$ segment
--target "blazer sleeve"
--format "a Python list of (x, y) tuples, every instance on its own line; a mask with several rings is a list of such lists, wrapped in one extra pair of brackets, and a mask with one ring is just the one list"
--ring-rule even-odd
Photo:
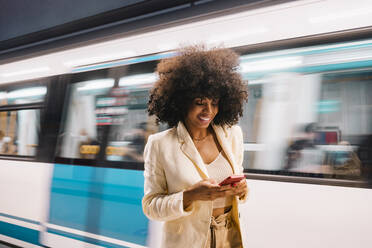
[(184, 210), (183, 205), (183, 191), (170, 194), (168, 192), (166, 178), (163, 166), (158, 162), (159, 147), (157, 143), (158, 141), (152, 139), (150, 135), (144, 151), (144, 163), (145, 168), (144, 175), (144, 196), (142, 200), (143, 213), (150, 219), (160, 221), (170, 221), (185, 216), (190, 215), (192, 211), (192, 208)]
[[(243, 163), (244, 157), (244, 143), (242, 131), (240, 127), (239, 126), (235, 126), (234, 138), (237, 140), (235, 140), (236, 144), (236, 160), (239, 170), (237, 174), (239, 174), (243, 175), (244, 173)], [(242, 203), (243, 203), (247, 200), (248, 196), (248, 193), (243, 196), (239, 198), (239, 202)], [(248, 187), (248, 191), (249, 193), (249, 189)]]

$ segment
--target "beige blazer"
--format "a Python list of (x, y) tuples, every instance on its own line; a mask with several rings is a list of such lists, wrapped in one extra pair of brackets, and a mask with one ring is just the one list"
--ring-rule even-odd
[[(183, 191), (187, 188), (203, 179), (208, 178), (208, 173), (204, 163), (189, 134), (183, 123), (179, 122), (177, 127), (150, 136), (144, 151), (145, 171), (144, 196), (142, 201), (143, 211), (148, 218), (159, 221), (164, 221), (162, 248), (191, 248), (204, 248), (207, 240), (207, 235), (210, 230), (210, 224), (212, 212), (212, 201), (196, 201), (186, 210), (183, 209)], [(213, 128), (217, 136), (218, 140), (228, 159), (232, 167), (234, 174), (243, 174), (243, 141), (241, 127), (235, 126), (228, 128), (213, 125)], [(238, 199), (233, 198), (233, 217), (240, 228), (241, 233), (244, 233), (239, 221)], [(245, 201), (246, 196), (239, 200)], [(245, 238), (243, 234), (243, 243)]]

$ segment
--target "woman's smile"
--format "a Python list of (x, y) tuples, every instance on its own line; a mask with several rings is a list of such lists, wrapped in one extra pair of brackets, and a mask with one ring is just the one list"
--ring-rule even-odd
[(185, 121), (188, 127), (192, 129), (203, 129), (208, 128), (209, 124), (213, 121), (218, 112), (218, 100), (214, 99), (206, 98), (195, 98), (192, 102), (189, 108), (189, 110), (186, 116)]
[(198, 116), (199, 119), (203, 122), (210, 122), (211, 120), (211, 118), (210, 117)]

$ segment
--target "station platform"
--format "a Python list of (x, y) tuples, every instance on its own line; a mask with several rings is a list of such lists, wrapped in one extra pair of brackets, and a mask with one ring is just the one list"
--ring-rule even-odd
[(0, 248), (18, 248), (18, 246), (11, 245), (6, 243), (3, 243), (1, 240), (0, 242)]

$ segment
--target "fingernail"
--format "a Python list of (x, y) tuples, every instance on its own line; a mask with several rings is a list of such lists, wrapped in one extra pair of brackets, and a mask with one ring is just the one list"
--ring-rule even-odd
[(235, 183), (231, 185), (233, 186), (234, 187), (238, 184)]

